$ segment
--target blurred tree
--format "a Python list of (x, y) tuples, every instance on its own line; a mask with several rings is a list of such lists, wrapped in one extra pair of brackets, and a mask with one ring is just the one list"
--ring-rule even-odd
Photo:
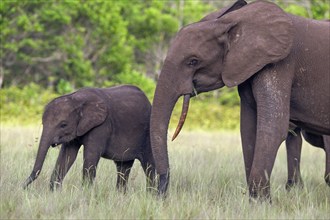
[[(137, 85), (147, 93), (148, 97), (152, 99), (156, 80), (160, 71), (171, 40), (180, 27), (199, 20), (208, 13), (232, 4), (236, 0), (224, 0), (220, 1), (210, 0), (96, 0), (0, 0), (0, 87), (7, 88), (0, 90), (1, 114), (2, 118), (9, 116), (17, 117), (21, 111), (23, 105), (27, 108), (23, 110), (33, 116), (34, 111), (41, 113), (43, 105), (53, 97), (86, 86), (96, 86), (100, 87), (128, 83)], [(202, 94), (196, 98), (196, 108), (190, 115), (198, 125), (200, 117), (209, 118), (208, 123), (211, 127), (212, 122), (217, 120), (239, 106), (239, 98), (237, 94), (237, 89), (225, 89)], [(288, 12), (301, 16), (318, 19), (330, 19), (330, 0), (268, 0), (278, 4)], [(202, 116), (202, 108), (210, 108), (206, 115)], [(233, 115), (236, 119), (235, 124), (238, 120), (238, 115)], [(230, 117), (224, 116), (221, 121)], [(175, 116), (179, 117), (179, 110)]]
[[(116, 75), (135, 71), (140, 72), (142, 77), (147, 76), (156, 80), (160, 70), (170, 41), (180, 27), (197, 21), (208, 13), (224, 6), (232, 4), (233, 0), (218, 1), (208, 0), (150, 0), (146, 1), (138, 0), (102, 1), (66, 0), (56, 1), (32, 0), (1, 0), (0, 5), (0, 55), (1, 59), (0, 68), (0, 87), (15, 85), (22, 86), (34, 82), (61, 92), (85, 86), (101, 86), (119, 83), (125, 83)], [(298, 15), (320, 19), (329, 19), (329, 0), (274, 0), (289, 12)]]
[(100, 85), (106, 80), (111, 79), (113, 75), (130, 69), (133, 58), (133, 52), (128, 41), (127, 24), (121, 16), (122, 4), (118, 1), (23, 1), (2, 1), (0, 10), (1, 14), (1, 65), (4, 70), (4, 85), (22, 85), (32, 82), (40, 83), (45, 86), (53, 86), (61, 81), (66, 81), (71, 83), (73, 87)]
[(1, 19), (0, 23), (1, 33), (1, 55), (0, 82), (4, 77), (4, 86), (16, 85), (21, 86), (33, 82), (62, 91), (63, 85), (71, 84), (71, 88), (87, 86), (101, 86), (110, 81), (118, 80), (117, 74), (129, 72), (135, 70), (144, 73), (153, 78), (157, 76), (166, 52), (169, 42), (180, 26), (199, 20), (211, 7), (199, 0), (191, 1), (176, 0), (172, 1), (143, 1), (139, 0), (105, 1), (48, 1), (38, 0), (30, 1), (26, 0), (14, 1), (2, 0), (0, 7)]
[(330, 20), (330, 1), (328, 0), (311, 0), (311, 6), (312, 18), (320, 20), (325, 20), (323, 19)]
[(197, 21), (207, 13), (211, 11), (212, 7), (198, 0), (190, 1), (177, 0), (167, 1), (147, 1), (143, 3), (138, 0), (133, 3), (134, 7), (126, 7), (124, 11), (124, 17), (128, 22), (128, 28), (129, 32), (133, 37), (135, 44), (134, 52), (135, 54), (135, 68), (141, 72), (145, 72), (151, 78), (157, 79), (162, 63), (165, 58), (168, 46), (170, 41), (177, 31), (183, 26)]
[(277, 3), (286, 11), (292, 14), (294, 14), (300, 16), (321, 20), (330, 19), (330, 1), (328, 0), (289, 0), (291, 1), (283, 0), (276, 0)]

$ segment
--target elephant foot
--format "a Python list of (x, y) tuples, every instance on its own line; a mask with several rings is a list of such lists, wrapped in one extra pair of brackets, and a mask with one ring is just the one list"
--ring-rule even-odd
[(62, 184), (59, 182), (55, 181), (51, 181), (50, 184), (50, 190), (52, 191), (56, 191), (60, 189), (61, 189)]
[(290, 180), (290, 178), (287, 182), (285, 187), (287, 191), (290, 191), (292, 188), (297, 187), (302, 188), (304, 187), (304, 183), (303, 183), (302, 179), (294, 180)]
[(260, 186), (252, 185), (254, 186), (250, 186), (249, 191), (249, 201), (252, 202), (258, 203), (261, 202), (267, 202), (271, 204), (272, 202), (271, 196), (270, 193), (270, 185), (264, 186), (258, 185)]
[(148, 193), (152, 193), (157, 191), (156, 184), (156, 179), (154, 178), (147, 178), (146, 180), (147, 184), (146, 186), (146, 190)]
[(166, 198), (167, 190), (169, 182), (169, 173), (167, 174), (163, 174), (159, 176), (158, 192), (158, 196), (162, 198)]

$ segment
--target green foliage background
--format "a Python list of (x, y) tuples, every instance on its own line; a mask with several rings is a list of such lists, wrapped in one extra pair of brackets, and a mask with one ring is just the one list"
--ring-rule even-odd
[[(153, 0), (149, 1), (135, 0), (84, 1), (80, 0), (47, 1), (43, 0), (1, 0), (0, 5), (0, 55), (1, 59), (0, 68), (0, 77), (1, 123), (22, 124), (41, 123), (41, 115), (45, 104), (55, 97), (75, 90), (82, 87), (106, 87), (121, 84), (134, 84), (143, 89), (152, 102), (156, 81), (166, 54), (167, 48), (172, 38), (180, 27), (199, 20), (208, 13), (232, 3), (234, 1), (182, 0)], [(238, 129), (239, 113), (239, 100), (235, 89), (223, 89), (215, 92), (203, 94), (193, 100), (185, 128), (198, 129)], [(319, 19), (329, 19), (329, 0), (302, 0), (290, 1), (278, 0), (277, 3), (287, 11), (297, 15)], [(180, 105), (174, 110), (172, 121), (177, 121), (180, 109)]]

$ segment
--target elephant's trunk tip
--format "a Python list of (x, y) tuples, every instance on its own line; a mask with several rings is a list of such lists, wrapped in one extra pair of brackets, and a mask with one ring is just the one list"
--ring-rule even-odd
[(29, 184), (33, 181), (31, 177), (28, 177), (22, 185), (22, 187), (24, 190), (28, 188)]
[(174, 140), (179, 134), (184, 124), (188, 111), (189, 108), (190, 94), (186, 94), (185, 96), (184, 94), (184, 99), (183, 103), (182, 110), (179, 122), (174, 134), (172, 138), (172, 141), (174, 141)]
[(27, 189), (27, 188), (38, 176), (40, 172), (40, 170), (36, 172), (33, 171), (30, 176), (26, 179), (22, 186), (24, 188), (22, 189)]

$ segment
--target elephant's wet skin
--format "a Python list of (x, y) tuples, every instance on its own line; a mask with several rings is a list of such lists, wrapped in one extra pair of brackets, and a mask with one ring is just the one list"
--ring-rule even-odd
[(43, 125), (43, 129), (39, 146), (37, 156), (33, 170), (23, 185), (24, 189), (37, 178), (41, 170), (48, 150), (50, 146), (62, 145), (54, 170), (51, 176), (50, 185), (51, 191), (60, 186), (65, 176), (74, 162), (81, 146), (84, 146), (83, 182), (92, 183), (96, 175), (96, 168), (101, 157), (114, 160), (117, 168), (117, 180), (116, 187), (121, 190), (125, 191), (130, 171), (135, 159), (139, 159), (147, 177), (147, 189), (154, 188), (155, 174), (154, 162), (150, 145), (149, 128), (151, 108), (151, 104), (143, 92), (138, 87), (126, 85), (103, 89), (93, 88), (86, 88), (70, 94), (59, 97), (50, 102), (45, 108), (42, 120)]
[[(230, 6), (208, 15), (200, 21), (182, 28), (171, 43), (158, 80), (153, 103), (150, 126), (150, 138), (157, 171), (161, 176), (158, 188), (159, 194), (166, 194), (168, 186), (170, 174), (167, 146), (167, 135), (169, 122), (173, 108), (180, 96), (185, 96), (185, 105), (198, 93), (219, 89), (225, 86), (232, 87), (237, 85), (241, 103), (241, 136), (246, 178), (252, 198), (270, 199), (270, 178), (279, 145), (287, 138), (290, 120), (304, 131), (320, 135), (330, 135), (330, 87), (329, 22), (312, 20), (289, 14), (285, 12), (275, 4), (264, 1), (258, 1), (248, 4), (244, 0), (240, 0)], [(184, 108), (178, 128), (178, 132), (183, 125), (188, 109)]]

